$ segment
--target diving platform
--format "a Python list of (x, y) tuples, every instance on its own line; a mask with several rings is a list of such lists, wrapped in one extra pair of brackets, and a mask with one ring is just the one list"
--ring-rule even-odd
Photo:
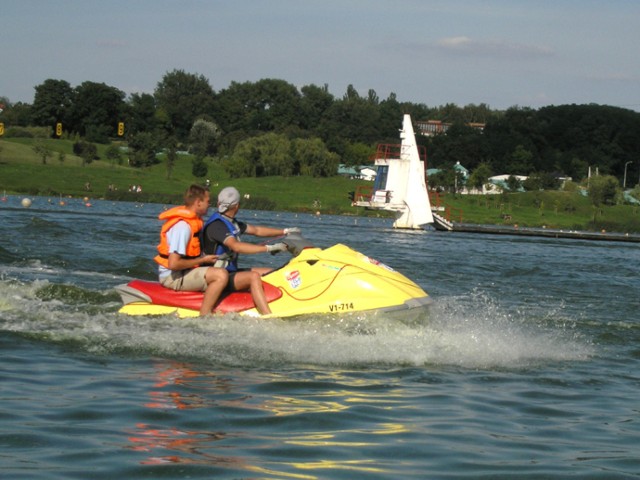
[(426, 165), (426, 150), (417, 146), (410, 115), (405, 114), (403, 118), (403, 125), (400, 131), (401, 145), (378, 144), (374, 162), (377, 173), (375, 181), (373, 186), (360, 186), (354, 194), (352, 206), (361, 207), (374, 210), (386, 210), (394, 213), (396, 218), (392, 227), (402, 229), (423, 229), (425, 225), (435, 223), (427, 190)]

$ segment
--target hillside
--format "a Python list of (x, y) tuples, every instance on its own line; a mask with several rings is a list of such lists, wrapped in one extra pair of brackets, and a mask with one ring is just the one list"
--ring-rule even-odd
[[(208, 176), (199, 180), (191, 174), (191, 155), (180, 155), (168, 179), (165, 161), (147, 168), (133, 168), (100, 160), (82, 166), (82, 159), (72, 154), (72, 142), (68, 140), (45, 140), (46, 145), (55, 152), (45, 165), (32, 149), (32, 139), (0, 140), (0, 190), (10, 193), (18, 193), (34, 195), (70, 196), (172, 203), (180, 202), (182, 193), (190, 183), (210, 180), (213, 191), (231, 183), (250, 198), (245, 201), (246, 208), (304, 211), (320, 210), (324, 213), (355, 213), (350, 204), (348, 193), (364, 182), (351, 180), (342, 177), (314, 178), (305, 176), (289, 177), (243, 178), (231, 180), (217, 162), (207, 158)], [(131, 185), (140, 186), (143, 191), (139, 194), (128, 192)], [(98, 154), (103, 159), (106, 146), (98, 144)], [(59, 151), (65, 154), (63, 161), (58, 160)], [(85, 189), (86, 184), (90, 185), (90, 192)]]
[[(99, 159), (82, 167), (82, 159), (72, 154), (72, 142), (68, 140), (45, 140), (47, 146), (56, 153), (44, 164), (34, 151), (31, 139), (0, 140), (0, 191), (19, 194), (84, 197), (164, 203), (178, 203), (185, 188), (192, 182), (205, 180), (195, 179), (191, 173), (191, 157), (187, 155), (180, 156), (169, 179), (164, 162), (143, 169), (114, 164)], [(444, 195), (439, 200), (452, 220), (478, 224), (519, 225), (523, 227), (541, 227), (599, 231), (640, 232), (640, 207), (627, 205), (605, 206), (595, 209), (587, 198), (575, 192), (547, 191), (484, 196), (466, 195)], [(347, 179), (342, 177), (316, 178), (302, 176), (229, 179), (217, 162), (207, 158), (208, 176), (214, 191), (231, 183), (250, 198), (244, 200), (245, 208), (353, 215), (384, 216), (385, 212), (373, 211), (351, 207), (348, 193), (367, 182)], [(142, 193), (128, 192), (130, 185), (141, 185)], [(103, 159), (106, 146), (98, 145), (98, 153)], [(65, 153), (62, 162), (58, 157), (58, 153)], [(91, 191), (84, 189), (89, 183)]]

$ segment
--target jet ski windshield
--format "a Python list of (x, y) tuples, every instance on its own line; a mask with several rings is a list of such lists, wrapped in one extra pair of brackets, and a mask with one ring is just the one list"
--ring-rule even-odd
[(290, 233), (281, 241), (287, 245), (288, 249), (292, 256), (297, 256), (306, 248), (314, 247), (314, 245), (300, 234), (298, 233)]

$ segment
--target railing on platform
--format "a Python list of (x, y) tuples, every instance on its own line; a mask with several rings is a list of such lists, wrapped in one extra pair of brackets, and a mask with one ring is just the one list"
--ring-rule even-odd
[(445, 203), (444, 199), (444, 195), (438, 192), (432, 191), (429, 192), (429, 196), (432, 208), (434, 210), (441, 212), (441, 216), (449, 222), (457, 222), (461, 223), (463, 218), (463, 210), (459, 208), (451, 206)]
[[(402, 148), (402, 144), (378, 144), (376, 152), (373, 160), (381, 159), (384, 160), (395, 159), (399, 159), (401, 155)], [(424, 162), (425, 168), (427, 164), (427, 154), (425, 146), (418, 146), (418, 152), (420, 160)]]
[(450, 222), (455, 222), (462, 223), (463, 217), (463, 210), (459, 208), (445, 205), (445, 213), (444, 217)]
[(359, 202), (368, 202), (372, 200), (373, 194), (373, 185), (360, 185), (357, 186), (352, 200), (354, 203)]

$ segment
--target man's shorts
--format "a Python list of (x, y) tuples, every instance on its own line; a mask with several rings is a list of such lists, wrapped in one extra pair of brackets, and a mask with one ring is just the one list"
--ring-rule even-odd
[(211, 267), (199, 267), (191, 269), (177, 271), (173, 271), (168, 275), (160, 280), (160, 282), (163, 286), (173, 290), (186, 291), (205, 291), (207, 287), (207, 283), (205, 277), (207, 270)]
[(224, 294), (229, 294), (238, 291), (235, 286), (235, 275), (238, 273), (247, 271), (251, 271), (251, 269), (249, 268), (239, 268), (239, 269), (233, 272), (229, 272), (229, 277), (228, 282), (223, 291)]

